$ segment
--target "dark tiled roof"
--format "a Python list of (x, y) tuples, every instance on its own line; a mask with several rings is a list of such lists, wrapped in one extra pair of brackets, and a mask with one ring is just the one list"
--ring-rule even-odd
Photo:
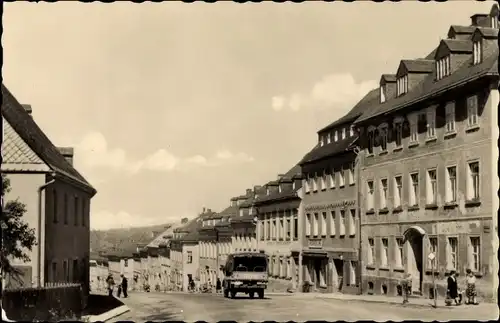
[(403, 60), (402, 59), (401, 64), (405, 66), (405, 67), (409, 73), (429, 73), (433, 71), (434, 66), (435, 62), (434, 60), (424, 59), (416, 59), (414, 60)]
[(342, 124), (353, 121), (361, 115), (364, 111), (375, 99), (378, 100), (379, 98), (379, 94), (378, 88), (370, 91), (344, 116), (318, 131), (320, 133), (327, 131), (336, 127)]
[(345, 152), (357, 139), (357, 135), (353, 137), (348, 137), (342, 140), (336, 141), (329, 144), (325, 144), (324, 146), (315, 148), (305, 155), (303, 159), (299, 163), (301, 166), (305, 164), (312, 163), (321, 159)]
[(381, 80), (384, 80), (386, 82), (396, 82), (396, 75), (394, 74), (384, 74), (381, 76)]
[(498, 38), (499, 30), (494, 28), (477, 28), (478, 31), (482, 34), (484, 38)]
[(449, 30), (448, 35), (450, 36), (452, 32), (456, 34), (472, 34), (476, 28), (475, 26), (468, 26), (452, 25)]
[[(276, 192), (272, 194), (268, 195), (261, 195), (255, 200), (255, 204), (269, 203), (272, 201), (286, 200), (287, 199), (297, 197), (297, 193), (296, 190), (288, 190), (290, 189), (280, 192)], [(287, 182), (298, 175), (301, 176), (301, 167), (298, 165), (296, 165), (287, 171), (279, 182)]]
[(498, 75), (498, 46), (494, 44), (484, 47), (483, 62), (472, 66), (472, 56), (467, 60), (452, 74), (437, 81), (435, 69), (419, 84), (409, 92), (399, 97), (380, 103), (380, 101), (375, 101), (354, 123), (359, 123), (365, 121), (373, 117), (400, 109), (424, 100), (438, 94), (451, 88), (486, 75)]
[(468, 40), (447, 39), (441, 41), (449, 48), (450, 52), (455, 53), (471, 53), (473, 48), (472, 44), (473, 43)]
[(202, 216), (200, 215), (186, 224), (186, 226), (182, 228), (182, 231), (187, 233), (186, 235), (182, 237), (177, 239), (173, 239), (172, 241), (176, 240), (182, 242), (195, 242), (199, 240), (200, 234), (198, 231), (201, 227), (202, 221)]
[(1, 114), (16, 132), (31, 149), (53, 170), (58, 174), (68, 178), (74, 181), (82, 186), (94, 196), (97, 192), (82, 175), (64, 158), (56, 147), (39, 127), (31, 116), (27, 113), (23, 107), (2, 83), (2, 99)]

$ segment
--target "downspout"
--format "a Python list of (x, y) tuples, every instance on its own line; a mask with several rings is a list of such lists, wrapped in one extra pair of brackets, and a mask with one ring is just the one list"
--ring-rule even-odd
[(362, 230), (361, 223), (361, 200), (362, 196), (361, 191), (361, 180), (360, 176), (361, 172), (361, 158), (360, 151), (359, 147), (355, 147), (354, 152), (356, 155), (355, 163), (356, 171), (356, 185), (357, 189), (356, 208), (358, 215), (358, 275), (357, 273), (358, 279), (358, 283), (359, 285), (358, 292), (361, 296), (363, 292), (362, 281), (362, 239), (361, 228)]
[(52, 173), (51, 175), (52, 179), (38, 188), (38, 226), (37, 239), (38, 243), (37, 250), (37, 286), (42, 288), (41, 283), (41, 264), (42, 244), (41, 239), (42, 241), (42, 233), (41, 235), (42, 229), (42, 193), (47, 187), (55, 182), (55, 178), (56, 174)]

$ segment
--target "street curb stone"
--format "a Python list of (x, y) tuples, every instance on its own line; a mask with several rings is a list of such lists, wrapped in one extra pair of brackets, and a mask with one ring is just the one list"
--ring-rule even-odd
[(91, 315), (84, 317), (84, 321), (93, 322), (105, 322), (110, 320), (111, 319), (130, 311), (130, 310), (129, 306), (123, 305), (106, 312), (98, 315)]

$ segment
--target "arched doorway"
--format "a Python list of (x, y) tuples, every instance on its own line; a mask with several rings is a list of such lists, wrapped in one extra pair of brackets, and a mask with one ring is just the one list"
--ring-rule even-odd
[(421, 227), (417, 226), (412, 226), (405, 231), (403, 235), (404, 235), (405, 246), (407, 255), (407, 260), (405, 268), (407, 272), (411, 274), (412, 278), (412, 293), (422, 294), (423, 270), (423, 264), (424, 260), (423, 253), (423, 240), (426, 233)]

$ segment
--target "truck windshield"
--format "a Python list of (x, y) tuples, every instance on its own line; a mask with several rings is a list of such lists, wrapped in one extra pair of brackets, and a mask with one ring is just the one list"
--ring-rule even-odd
[(243, 256), (241, 257), (235, 257), (234, 260), (234, 271), (240, 271), (263, 272), (267, 271), (267, 262), (266, 258), (262, 257), (254, 256)]

